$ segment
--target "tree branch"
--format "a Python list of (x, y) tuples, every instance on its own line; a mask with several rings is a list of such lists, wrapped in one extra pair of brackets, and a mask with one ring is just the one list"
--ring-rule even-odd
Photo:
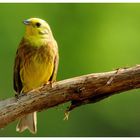
[(72, 104), (68, 110), (71, 110), (78, 106), (83, 105), (81, 104), (93, 103), (101, 100), (116, 93), (118, 93), (132, 89), (139, 88), (140, 88), (140, 66), (134, 66), (136, 67), (120, 69), (114, 71), (102, 73), (95, 73), (69, 79), (57, 82), (53, 84), (52, 88), (51, 85), (47, 85), (36, 90), (32, 91), (24, 96), (20, 97), (17, 99), (13, 97), (2, 101), (0, 101), (0, 128), (2, 128), (13, 121), (29, 113), (36, 111), (42, 111), (43, 109), (47, 109), (66, 102), (71, 101), (72, 101)]

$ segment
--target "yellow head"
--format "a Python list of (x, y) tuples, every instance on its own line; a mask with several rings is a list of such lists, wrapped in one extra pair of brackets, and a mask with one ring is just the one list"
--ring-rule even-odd
[(31, 19), (24, 20), (24, 24), (26, 25), (26, 29), (24, 38), (28, 40), (30, 43), (32, 45), (36, 47), (40, 46), (47, 40), (49, 40), (53, 38), (51, 30), (48, 23), (45, 21), (41, 19), (37, 18), (29, 18)]

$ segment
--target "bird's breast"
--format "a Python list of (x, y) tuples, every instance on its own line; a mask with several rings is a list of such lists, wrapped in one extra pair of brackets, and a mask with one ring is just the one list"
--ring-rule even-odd
[(29, 51), (27, 55), (26, 53), (26, 61), (25, 61), (23, 69), (21, 71), (21, 77), (24, 87), (25, 90), (31, 90), (40, 86), (46, 83), (50, 78), (52, 74), (54, 66), (54, 61), (55, 53), (51, 47), (47, 46), (43, 46), (41, 47), (36, 49), (36, 51), (33, 47), (34, 50), (30, 52)]

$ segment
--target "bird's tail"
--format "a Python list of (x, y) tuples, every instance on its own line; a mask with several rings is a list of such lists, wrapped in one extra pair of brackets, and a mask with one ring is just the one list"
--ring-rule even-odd
[(36, 112), (29, 114), (20, 119), (17, 125), (16, 130), (16, 131), (21, 132), (22, 132), (27, 129), (32, 133), (35, 134), (37, 131), (37, 116)]

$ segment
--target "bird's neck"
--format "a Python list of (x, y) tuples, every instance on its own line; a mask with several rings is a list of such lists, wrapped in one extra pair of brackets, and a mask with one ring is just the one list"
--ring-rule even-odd
[(34, 35), (30, 36), (32, 35), (29, 36), (25, 35), (24, 38), (29, 44), (30, 45), (34, 47), (40, 47), (46, 45), (49, 41), (50, 40), (47, 36), (43, 35), (45, 36), (32, 36)]

